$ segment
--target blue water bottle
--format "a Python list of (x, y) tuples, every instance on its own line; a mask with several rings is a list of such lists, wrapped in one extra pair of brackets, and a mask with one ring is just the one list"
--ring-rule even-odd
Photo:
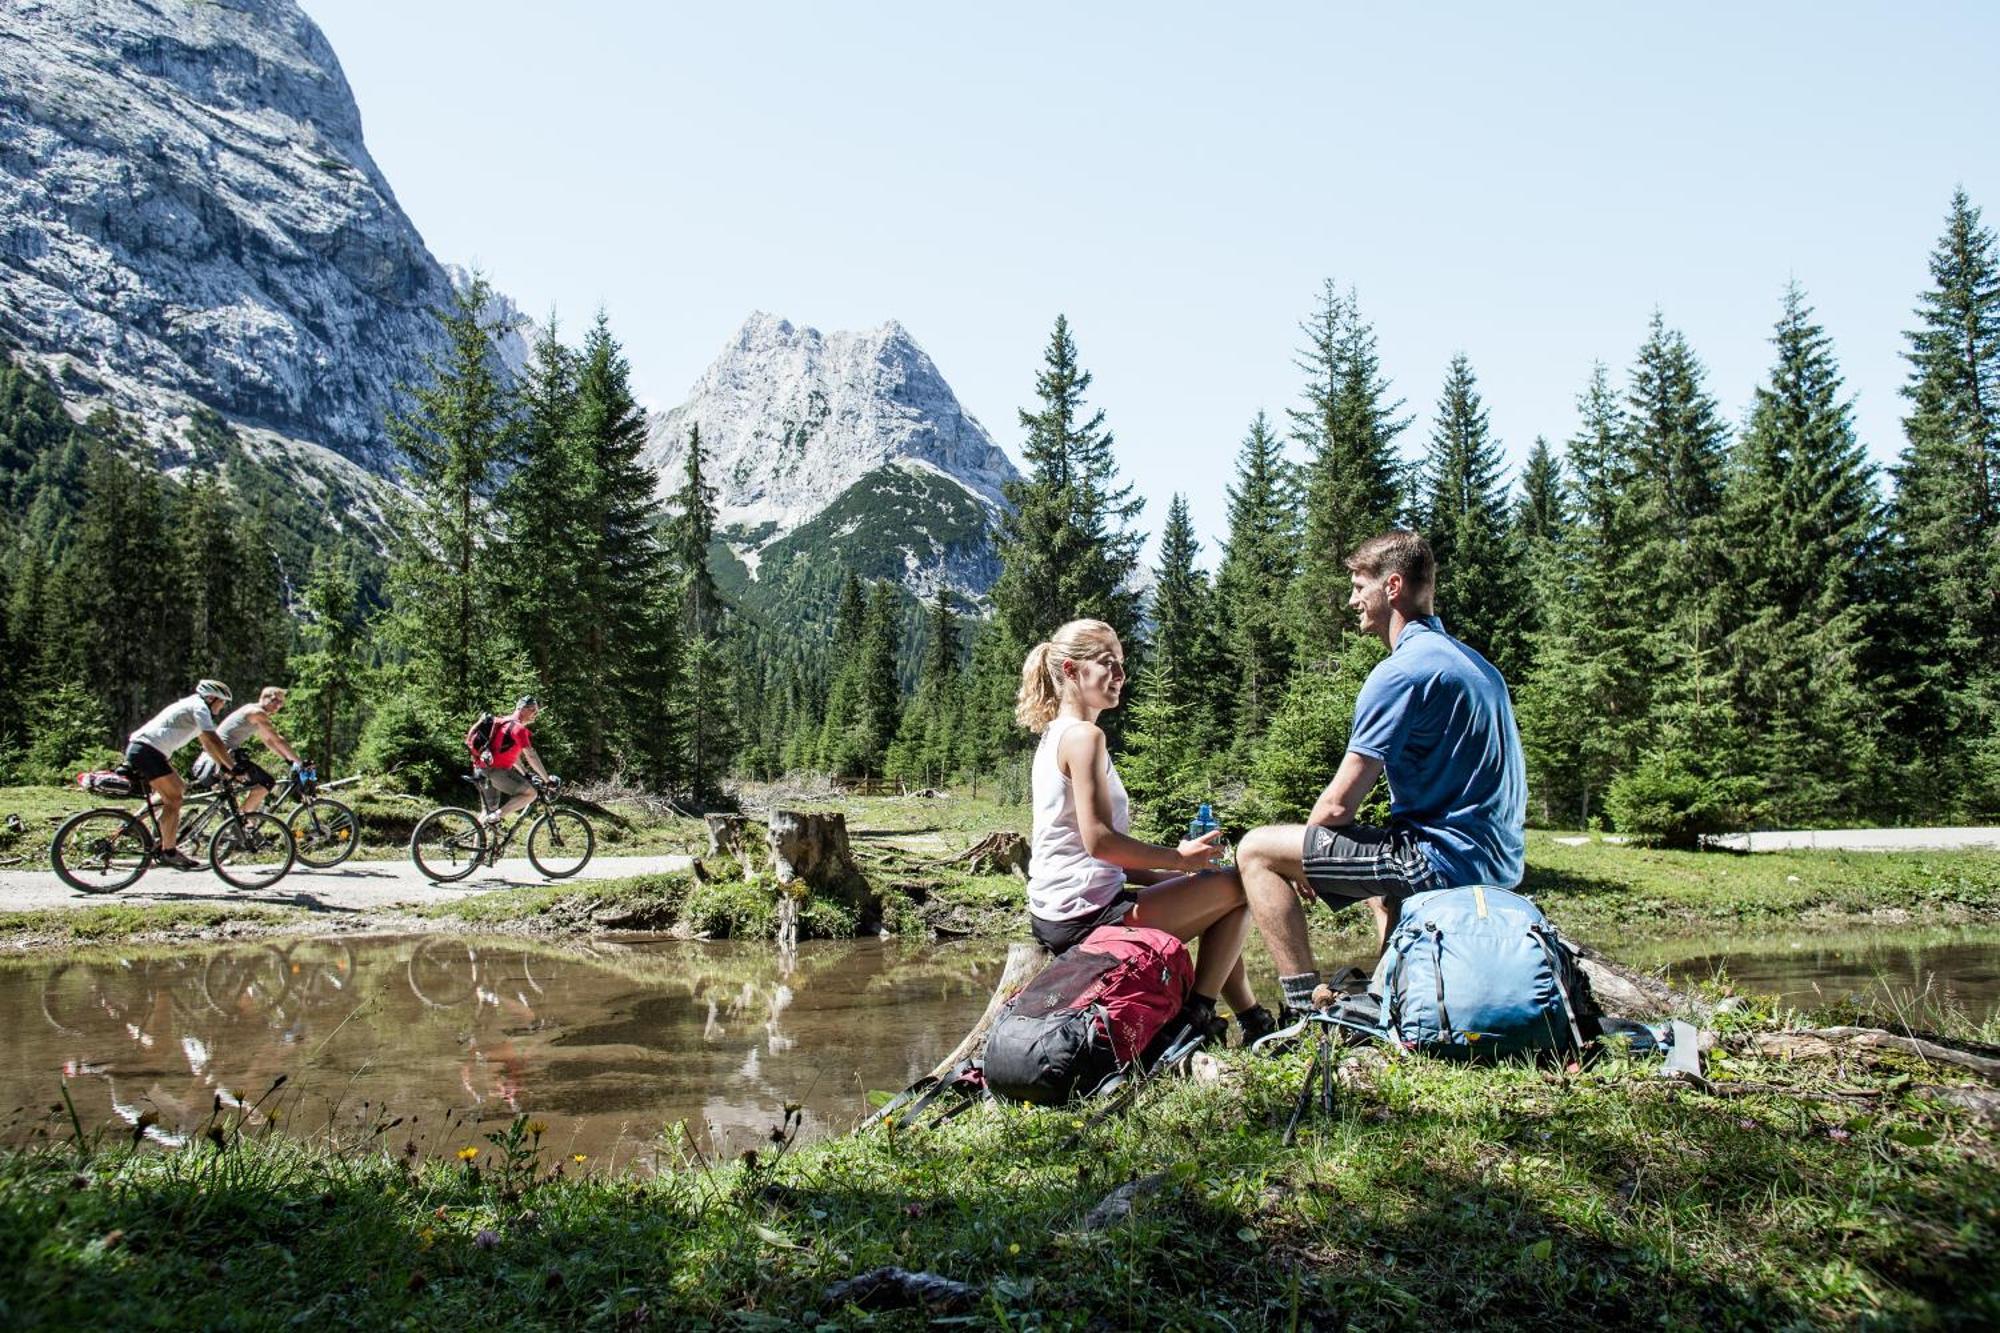
[[(1190, 820), (1188, 837), (1192, 840), (1199, 838), (1222, 827), (1213, 814), (1211, 802), (1202, 802), (1199, 807), (1196, 816)], [(1228, 845), (1226, 840), (1221, 840), (1216, 844), (1222, 860), (1226, 863), (1228, 858)]]

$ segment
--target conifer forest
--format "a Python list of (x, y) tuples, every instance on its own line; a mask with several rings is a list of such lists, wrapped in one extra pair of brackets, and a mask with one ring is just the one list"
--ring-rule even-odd
[[(1205, 551), (1177, 495), (1143, 568), (1144, 521), (1075, 333), (1056, 316), (1013, 436), (1025, 468), (997, 533), (1003, 569), (987, 603), (836, 575), (822, 604), (783, 617), (730, 605), (711, 571), (718, 538), (698, 426), (666, 494), (640, 460), (645, 428), (620, 343), (602, 314), (573, 340), (551, 326), (518, 377), (499, 370), (478, 282), (446, 313), (450, 346), (387, 424), (404, 472), (379, 498), (288, 478), (250, 454), (220, 419), (196, 421), (170, 471), (108, 411), (77, 423), (62, 409), (62, 385), (17, 367), (0, 370), (0, 762), (7, 782), (65, 780), (201, 675), (294, 688), (289, 726), (322, 765), (396, 775), (411, 791), (449, 788), (470, 718), (533, 691), (551, 706), (541, 749), (566, 777), (615, 778), (701, 805), (724, 801), (729, 780), (804, 771), (1023, 794), (1030, 737), (1011, 720), (1023, 653), (1066, 619), (1096, 616), (1120, 629), (1133, 671), (1124, 706), (1105, 718), (1143, 830), (1160, 835), (1208, 799), (1234, 824), (1301, 815), (1338, 764), (1358, 687), (1382, 649), (1353, 630), (1342, 558), (1365, 537), (1399, 524), (1425, 533), (1439, 556), (1438, 614), (1510, 680), (1529, 766), (1532, 819), (1547, 826), (1616, 828), (1682, 844), (1730, 828), (1991, 820), (2000, 811), (2000, 254), (1978, 207), (1960, 191), (1950, 201), (1904, 336), (1907, 376), (1895, 464), (1878, 471), (1857, 435), (1835, 347), (1797, 283), (1770, 312), (1769, 366), (1749, 403), (1719, 403), (1670, 311), (1635, 314), (1636, 347), (1607, 349), (1576, 385), (1576, 425), (1535, 440), (1515, 473), (1490, 430), (1478, 368), (1462, 354), (1435, 373), (1383, 365), (1358, 282), (1302, 293), (1295, 399), (1245, 416), (1240, 440), (1217, 440), (1214, 477), (1227, 486), (1227, 536)], [(1434, 395), (1426, 438), (1409, 429)]]

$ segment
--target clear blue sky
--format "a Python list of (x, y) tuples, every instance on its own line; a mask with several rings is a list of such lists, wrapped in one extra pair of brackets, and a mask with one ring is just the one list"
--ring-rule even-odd
[(1448, 358), (1469, 354), (1504, 449), (1517, 463), (1538, 433), (1561, 442), (1593, 359), (1623, 375), (1656, 307), (1692, 340), (1728, 418), (1739, 421), (1766, 366), (1783, 284), (1802, 282), (1836, 344), (1870, 453), (1885, 464), (1899, 451), (1903, 333), (1956, 184), (2000, 223), (2000, 6), (1985, 4), (1529, 5), (653, 4), (608, 0), (303, 0), (332, 41), (360, 103), (370, 149), (435, 254), (479, 266), (532, 314), (555, 307), (573, 331), (602, 303), (650, 402), (674, 404), (751, 309), (829, 331), (902, 320), (1000, 444), (1018, 457), (1018, 425), (1053, 316), (1066, 312), (1154, 532), (1173, 490), (1187, 492), (1211, 563), (1236, 449), (1256, 409), (1278, 418), (1298, 399), (1297, 328), (1326, 276), (1353, 286), (1378, 331), (1383, 367), (1415, 416), (1404, 452), (1421, 450)]

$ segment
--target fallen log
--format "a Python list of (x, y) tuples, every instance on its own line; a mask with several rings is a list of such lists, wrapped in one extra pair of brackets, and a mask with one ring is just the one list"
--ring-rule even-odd
[(968, 873), (979, 874), (1011, 873), (1023, 878), (1027, 877), (1030, 860), (1030, 849), (1026, 839), (1013, 831), (997, 831), (985, 837), (963, 852), (941, 864), (950, 864), (964, 867)]
[(1892, 1051), (1966, 1069), (1991, 1082), (2000, 1082), (2000, 1060), (1924, 1039), (1896, 1034), (1880, 1029), (1841, 1026), (1754, 1035), (1747, 1039), (1749, 1048), (1764, 1055), (1788, 1059), (1829, 1058), (1876, 1050)]

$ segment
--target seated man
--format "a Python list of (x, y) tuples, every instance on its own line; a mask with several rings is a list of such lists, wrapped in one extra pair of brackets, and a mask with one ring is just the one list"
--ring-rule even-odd
[[(1448, 634), (1432, 610), (1436, 558), (1422, 536), (1399, 529), (1371, 538), (1346, 559), (1360, 631), (1381, 637), (1391, 654), (1372, 670), (1358, 698), (1346, 756), (1309, 815), (1309, 824), (1257, 828), (1244, 837), (1237, 859), (1250, 909), (1275, 959), (1287, 1010), (1308, 1010), (1320, 979), (1309, 941), (1300, 894), (1325, 898), (1336, 908), (1351, 900), (1368, 899), (1376, 917), (1378, 945), (1387, 937), (1393, 905), (1412, 892), (1473, 884), (1514, 887), (1523, 873), (1525, 772), (1521, 746), (1505, 680), (1480, 654)], [(1391, 794), (1391, 819), (1387, 829), (1355, 824), (1358, 807), (1385, 771)]]

